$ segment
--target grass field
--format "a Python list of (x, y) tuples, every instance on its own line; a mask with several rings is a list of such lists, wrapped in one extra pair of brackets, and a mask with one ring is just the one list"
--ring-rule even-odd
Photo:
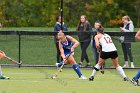
[[(3, 73), (4, 71), (5, 75), (10, 77), (10, 80), (0, 80), (0, 93), (139, 93), (140, 91), (140, 87), (138, 86), (133, 86), (130, 82), (126, 82), (119, 76), (118, 72), (114, 69), (107, 69), (105, 70), (105, 74), (103, 75), (100, 73), (97, 74), (94, 81), (82, 80), (78, 80), (76, 73), (71, 69), (63, 69), (63, 72), (59, 74), (58, 78), (57, 78), (54, 80), (50, 79), (49, 77), (56, 72), (56, 69), (52, 68), (20, 68), (22, 69), (14, 68), (3, 68)], [(136, 70), (131, 70), (125, 69), (125, 71), (128, 77), (132, 78), (135, 74), (138, 71)], [(82, 69), (83, 74), (87, 77), (89, 77), (92, 71), (91, 69)]]

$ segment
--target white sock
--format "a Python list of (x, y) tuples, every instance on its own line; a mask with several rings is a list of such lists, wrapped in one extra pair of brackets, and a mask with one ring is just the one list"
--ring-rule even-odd
[(0, 67), (0, 76), (4, 75), (3, 74), (1, 69), (1, 65)]
[(121, 66), (118, 66), (116, 69), (120, 74), (124, 79), (126, 76), (124, 71)]
[(132, 63), (131, 61), (131, 65), (134, 65), (133, 61)]
[(125, 64), (128, 65), (128, 61), (125, 61)]
[[(94, 69), (91, 75), (91, 76), (95, 76), (97, 72), (95, 69)], [(98, 69), (100, 69), (101, 66), (97, 64), (94, 66)]]

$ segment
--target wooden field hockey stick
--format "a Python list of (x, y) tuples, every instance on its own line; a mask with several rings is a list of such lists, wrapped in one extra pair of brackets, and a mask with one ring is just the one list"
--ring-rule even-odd
[(23, 63), (21, 61), (19, 62), (7, 56), (4, 57), (6, 58), (10, 61), (16, 64), (21, 65)]
[[(62, 64), (61, 66), (57, 71), (51, 78), (53, 79), (56, 78), (61, 71), (61, 70), (65, 64)], [(63, 62), (65, 63), (69, 57), (73, 52), (70, 52), (66, 57), (66, 58)]]

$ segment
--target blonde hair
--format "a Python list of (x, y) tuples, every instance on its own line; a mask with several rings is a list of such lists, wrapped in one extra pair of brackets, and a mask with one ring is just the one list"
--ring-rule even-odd
[(61, 35), (65, 36), (65, 35), (61, 29), (57, 35)]
[(124, 16), (121, 18), (129, 21), (131, 21), (130, 17), (127, 15), (125, 16)]

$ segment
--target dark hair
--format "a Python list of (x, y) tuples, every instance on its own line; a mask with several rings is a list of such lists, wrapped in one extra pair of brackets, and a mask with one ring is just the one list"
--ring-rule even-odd
[[(61, 15), (57, 15), (56, 17), (56, 21), (60, 20), (59, 19), (60, 16), (61, 18)], [(63, 20), (63, 17), (62, 18)]]
[(97, 33), (98, 32), (102, 34), (104, 34), (104, 27), (100, 27), (102, 28), (97, 29)]
[(97, 21), (94, 22), (97, 23), (101, 24), (101, 21), (97, 20)]
[(95, 20), (95, 23), (99, 23), (100, 25), (100, 29), (102, 26), (102, 25), (101, 21), (97, 20), (96, 22)]

